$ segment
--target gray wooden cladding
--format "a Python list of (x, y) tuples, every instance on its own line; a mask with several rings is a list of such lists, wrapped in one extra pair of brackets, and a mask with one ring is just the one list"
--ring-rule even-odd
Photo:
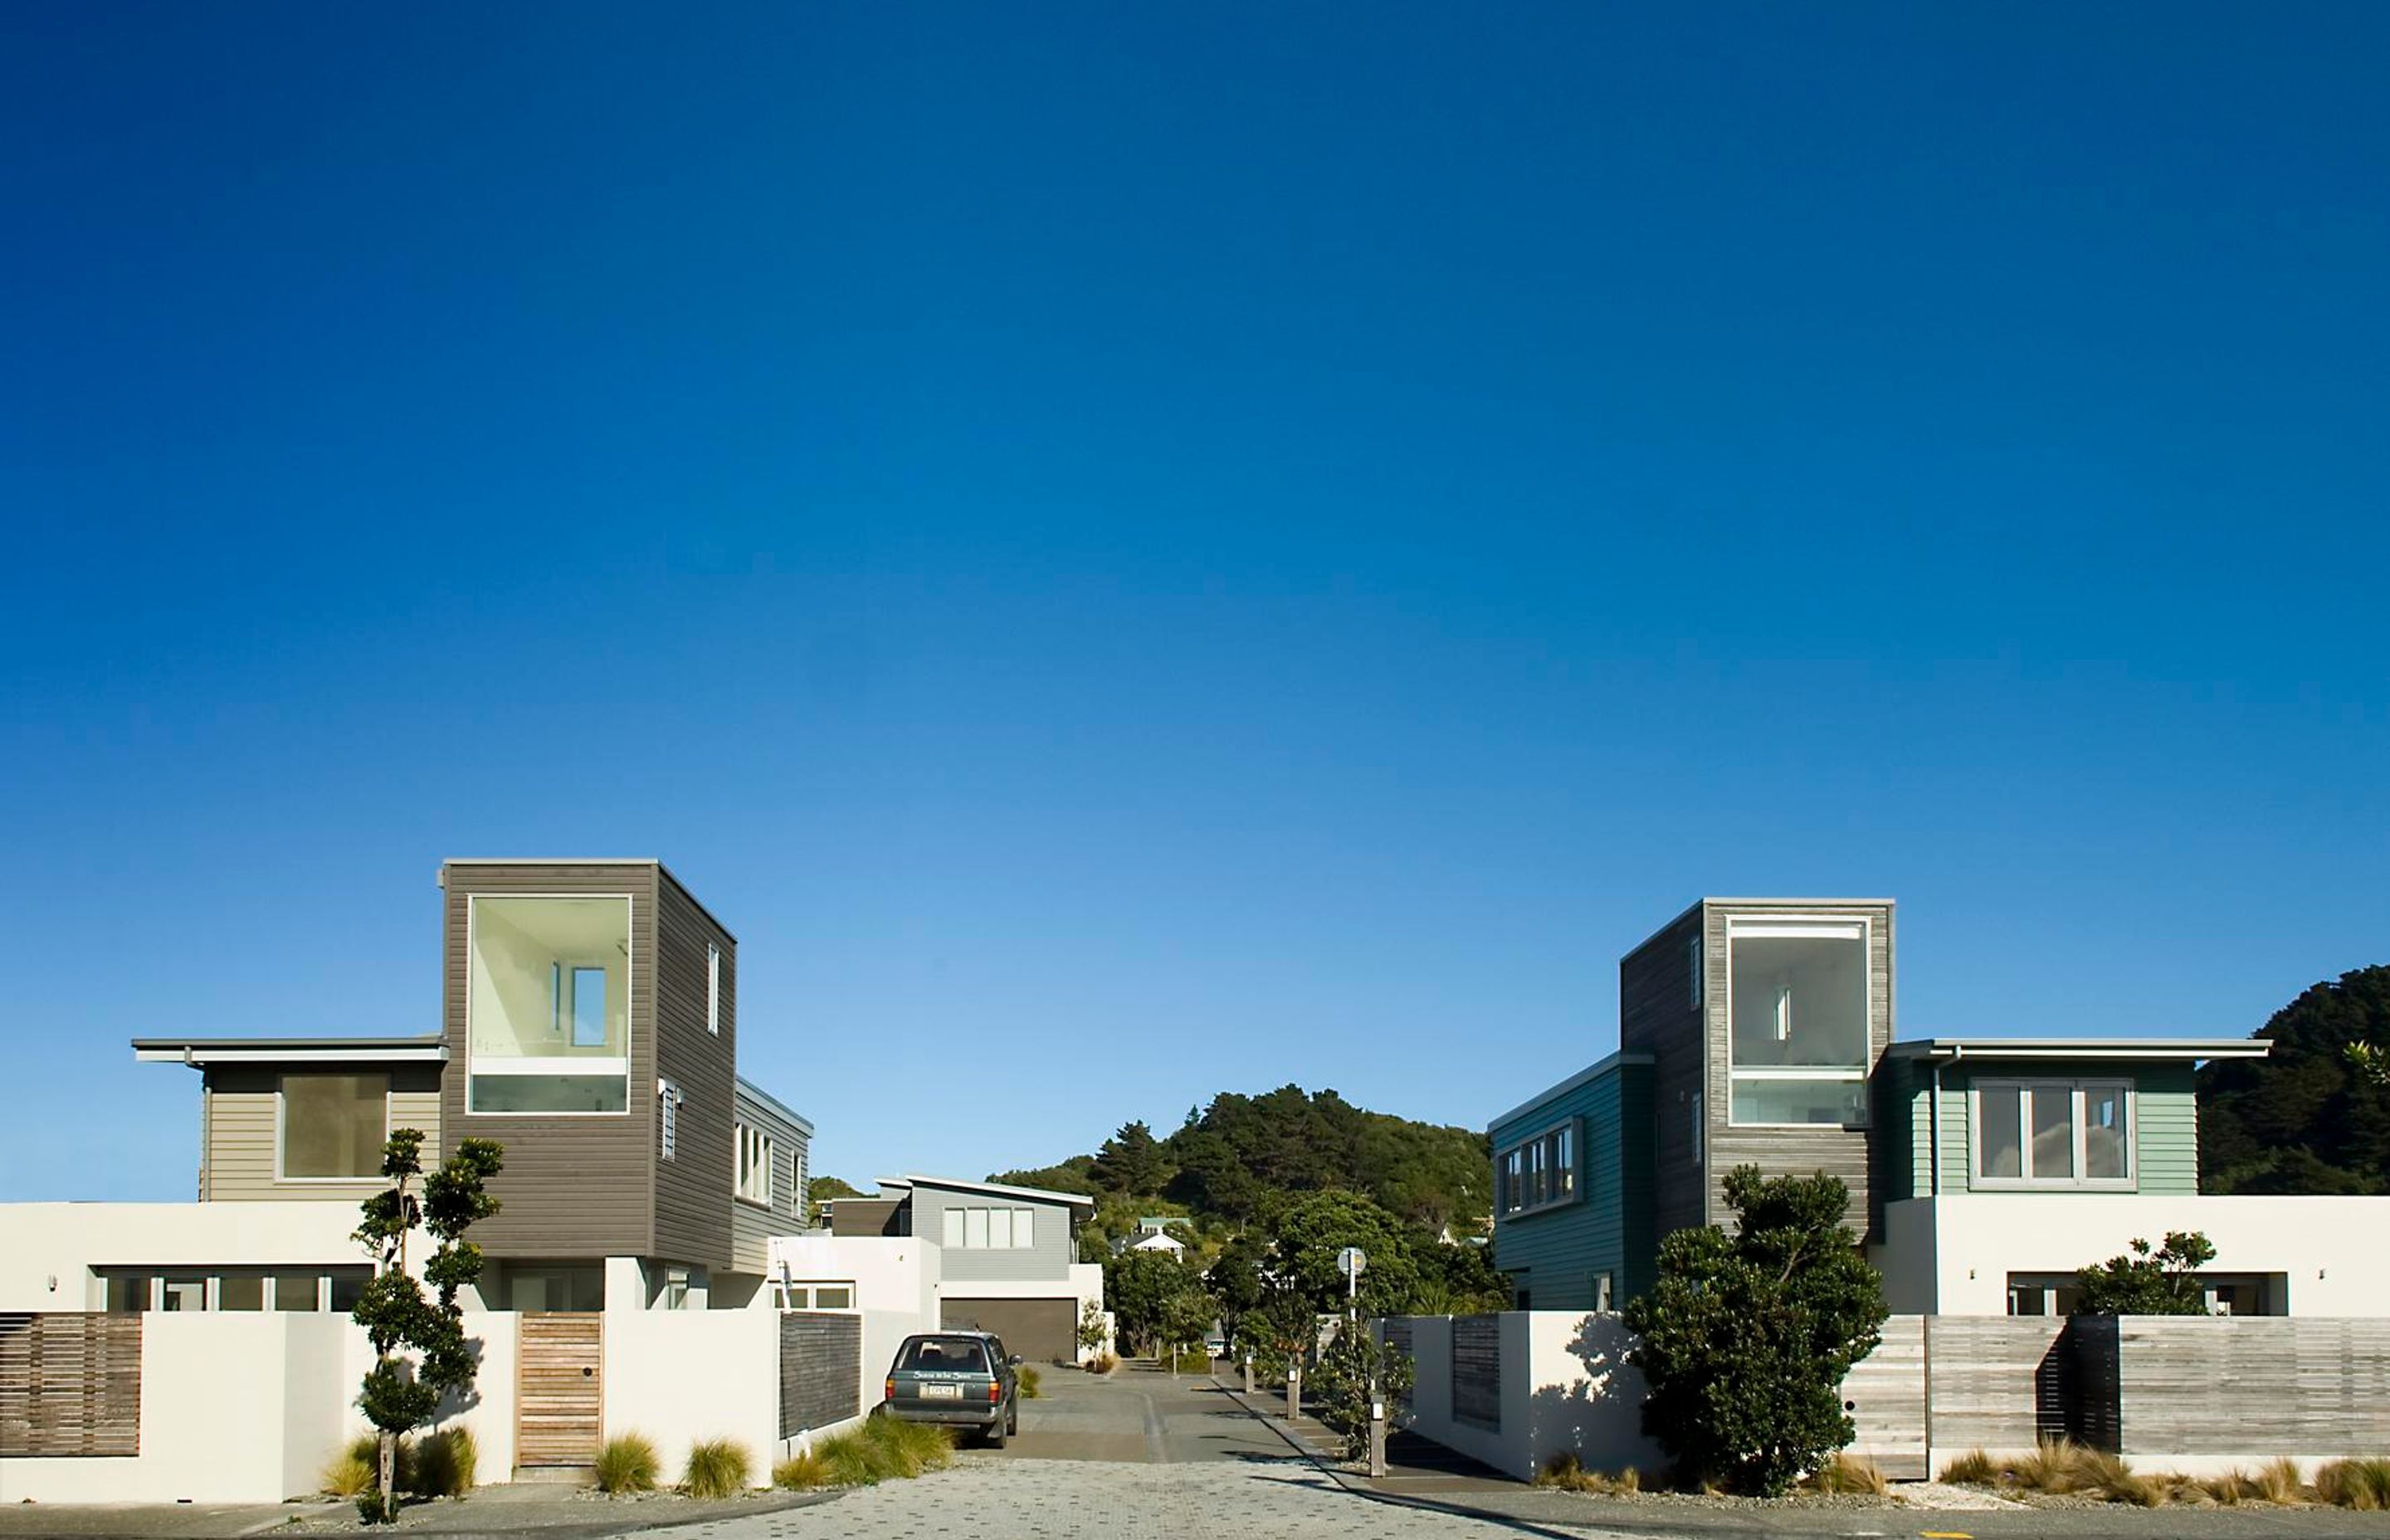
[(1924, 1316), (1895, 1315), (1884, 1322), (1879, 1346), (1847, 1374), (1839, 1392), (1856, 1430), (1850, 1452), (1871, 1459), (1887, 1477), (1896, 1480), (1924, 1479), (1931, 1474), (1928, 1465)]
[(141, 1389), (142, 1318), (136, 1315), (45, 1313), (0, 1315), (0, 1457), (130, 1457), (138, 1455)]
[(1456, 1419), (1498, 1430), (1501, 1424), (1501, 1389), (1500, 1317), (1495, 1314), (1455, 1316), (1452, 1321), (1450, 1379), (1452, 1415)]
[(2066, 1431), (2060, 1397), (2066, 1351), (2062, 1340), (2064, 1317), (1937, 1315), (1923, 1318), (1931, 1443), (1936, 1449), (2029, 1449), (2045, 1434), (2055, 1436)]
[(2081, 1363), (2112, 1362), (2116, 1443), (2121, 1452), (2144, 1456), (2237, 1456), (2281, 1453), (2323, 1456), (2378, 1456), (2390, 1448), (2390, 1319), (2266, 1316), (2210, 1317), (2075, 1317), (2075, 1329), (2085, 1338)]
[(859, 1415), (862, 1410), (860, 1388), (862, 1318), (854, 1314), (794, 1312), (779, 1315), (779, 1398), (778, 1436), (785, 1439)]
[(523, 1467), (576, 1467), (593, 1464), (603, 1434), (603, 1315), (593, 1313), (525, 1314), (519, 1317), (517, 1408), (517, 1465)]

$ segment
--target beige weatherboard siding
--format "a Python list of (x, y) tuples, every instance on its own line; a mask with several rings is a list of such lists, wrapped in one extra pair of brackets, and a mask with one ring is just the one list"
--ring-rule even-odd
[(427, 1149), (437, 1150), (441, 1123), (439, 1064), (305, 1066), (213, 1065), (207, 1070), (203, 1094), (204, 1146), (199, 1195), (203, 1200), (309, 1200), (329, 1199), (362, 1200), (383, 1186), (379, 1177), (289, 1179), (281, 1173), (282, 1125), (281, 1082), (283, 1075), (315, 1072), (389, 1073), (386, 1128), (416, 1127), (427, 1135)]

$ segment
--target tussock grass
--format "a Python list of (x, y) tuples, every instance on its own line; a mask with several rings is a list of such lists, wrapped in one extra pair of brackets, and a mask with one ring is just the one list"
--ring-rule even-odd
[(2334, 1460), (2319, 1469), (2314, 1485), (2320, 1500), (2340, 1507), (2370, 1511), (2390, 1509), (2390, 1457), (2372, 1457)]
[(1022, 1399), (1042, 1399), (1042, 1373), (1036, 1366), (1024, 1364), (1017, 1369), (1018, 1382), (1018, 1393)]
[[(379, 1479), (379, 1434), (368, 1432), (358, 1435), (327, 1466), (320, 1478), (326, 1495), (342, 1497), (357, 1497), (376, 1489)], [(394, 1462), (394, 1490), (399, 1493), (419, 1492), (417, 1466), (418, 1447), (415, 1440), (399, 1439)]]
[(780, 1464), (775, 1470), (775, 1484), (799, 1487), (874, 1485), (884, 1480), (908, 1479), (951, 1465), (956, 1448), (952, 1437), (944, 1428), (880, 1416), (867, 1418), (861, 1428), (816, 1442), (806, 1454)]
[(1632, 1495), (1641, 1490), (1640, 1475), (1634, 1468), (1627, 1468), (1613, 1475), (1586, 1469), (1574, 1454), (1563, 1452), (1549, 1458), (1536, 1474), (1535, 1484), (1538, 1486), (1604, 1495)]
[(405, 1485), (418, 1495), (457, 1497), (469, 1494), (477, 1482), (478, 1447), (470, 1430), (459, 1423), (427, 1435), (419, 1441), (415, 1449), (413, 1480)]
[(595, 1464), (596, 1482), (600, 1490), (610, 1495), (654, 1491), (661, 1475), (661, 1459), (652, 1442), (638, 1432), (626, 1432), (607, 1440), (598, 1452)]
[(745, 1445), (726, 1438), (697, 1442), (689, 1451), (679, 1487), (687, 1496), (705, 1499), (719, 1499), (740, 1495), (750, 1488), (752, 1458)]
[(2170, 1487), (2165, 1480), (2135, 1473), (2127, 1461), (2110, 1453), (2075, 1446), (2077, 1460), (2077, 1492), (2112, 1501), (2152, 1508), (2165, 1503)]
[(1945, 1483), (1989, 1486), (1998, 1485), (2002, 1472), (1984, 1450), (1975, 1449), (1947, 1463), (1938, 1478)]
[(1839, 1451), (1808, 1477), (1805, 1483), (1810, 1490), (1830, 1494), (1887, 1495), (1889, 1485), (1887, 1479), (1871, 1459), (1852, 1457)]
[(2303, 1484), (2296, 1462), (2287, 1457), (2277, 1457), (2260, 1468), (2255, 1478), (2255, 1495), (2270, 1502), (2285, 1505), (2298, 1504), (2303, 1498)]
[(1089, 1372), (1100, 1375), (1111, 1374), (1119, 1367), (1119, 1360), (1116, 1354), (1102, 1351), (1088, 1360), (1086, 1367)]

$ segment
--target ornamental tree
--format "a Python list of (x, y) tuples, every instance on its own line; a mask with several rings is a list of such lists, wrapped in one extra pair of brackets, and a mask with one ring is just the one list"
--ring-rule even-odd
[[(375, 1350), (376, 1361), (365, 1377), (356, 1405), (379, 1433), (377, 1488), (358, 1500), (359, 1511), (368, 1523), (396, 1521), (395, 1459), (400, 1436), (430, 1421), (444, 1397), (471, 1387), (476, 1360), (463, 1332), (458, 1290), (480, 1277), (484, 1261), (479, 1247), (462, 1238), (470, 1225), (497, 1212), (498, 1200), (486, 1193), (485, 1183), (502, 1168), (502, 1147), (494, 1141), (468, 1136), (440, 1167), (427, 1175), (421, 1170), (421, 1130), (393, 1130), (385, 1146), (380, 1173), (392, 1185), (365, 1200), (354, 1238), (376, 1261), (376, 1273), (353, 1313)], [(438, 1242), (418, 1277), (408, 1270), (409, 1237), (419, 1226)]]
[(1856, 1434), (1841, 1405), (1840, 1384), (1852, 1367), (1875, 1348), (1887, 1313), (1879, 1275), (1863, 1258), (1844, 1219), (1848, 1189), (1830, 1175), (1764, 1177), (1757, 1167), (1744, 1164), (1727, 1174), (1724, 1196), (1738, 1216), (1733, 1237), (1714, 1226), (1677, 1230), (1661, 1242), (1656, 1286), (1626, 1305), (1624, 1321), (1640, 1339), (1627, 1355), (1650, 1386), (1642, 1427), (1677, 1460), (1681, 1478), (1754, 1495), (1779, 1495)]
[(2121, 1254), (2101, 1264), (2081, 1268), (2076, 1275), (2079, 1297), (2076, 1308), (2079, 1314), (2108, 1315), (2195, 1315), (2207, 1314), (2204, 1290), (2195, 1270), (2215, 1259), (2216, 1248), (2202, 1232), (2168, 1232), (2155, 1251), (2144, 1238), (2130, 1240), (2130, 1254)]

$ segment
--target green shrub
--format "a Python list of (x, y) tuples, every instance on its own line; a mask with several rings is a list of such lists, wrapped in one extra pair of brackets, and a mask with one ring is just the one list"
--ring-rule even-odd
[[(889, 1472), (874, 1441), (862, 1431), (846, 1431), (816, 1442), (810, 1451), (827, 1478), (826, 1484), (843, 1486), (874, 1486)], [(873, 1418), (864, 1426), (867, 1429), (896, 1420), (885, 1418)]]
[(2371, 1511), (2390, 1508), (2390, 1457), (2342, 1459), (2323, 1465), (2317, 1472), (2315, 1485), (2319, 1498), (2328, 1503), (2355, 1509)]
[(693, 1498), (720, 1499), (739, 1495), (749, 1490), (753, 1459), (745, 1446), (729, 1439), (701, 1441), (691, 1446), (679, 1486), (681, 1491)]
[(1998, 1483), (2000, 1470), (1985, 1451), (1977, 1449), (1952, 1460), (1944, 1467), (1939, 1478), (1944, 1483), (1991, 1486)]
[(469, 1428), (456, 1424), (422, 1437), (415, 1450), (413, 1479), (405, 1484), (405, 1490), (425, 1497), (454, 1497), (467, 1495), (476, 1484), (478, 1448)]
[(1035, 1366), (1023, 1364), (1017, 1369), (1019, 1396), (1022, 1399), (1042, 1399), (1042, 1373)]
[(598, 1452), (594, 1467), (598, 1487), (609, 1495), (654, 1491), (661, 1475), (661, 1460), (653, 1443), (643, 1435), (628, 1431), (607, 1440)]
[(776, 1487), (790, 1490), (811, 1490), (833, 1484), (826, 1463), (816, 1450), (809, 1448), (777, 1464), (772, 1469), (772, 1481)]
[[(776, 1484), (857, 1486), (873, 1485), (884, 1480), (907, 1479), (951, 1465), (955, 1448), (952, 1437), (944, 1428), (881, 1416), (867, 1418), (861, 1428), (816, 1442), (806, 1455), (784, 1463), (775, 1470)], [(791, 1480), (780, 1480), (783, 1470)]]
[(1809, 1475), (1806, 1482), (1812, 1490), (1831, 1494), (1885, 1495), (1888, 1492), (1888, 1482), (1874, 1461), (1837, 1453)]
[(1625, 1468), (1614, 1476), (1586, 1469), (1574, 1454), (1565, 1452), (1551, 1457), (1537, 1473), (1534, 1483), (1539, 1486), (1604, 1495), (1631, 1495), (1640, 1491), (1640, 1474), (1633, 1468)]

